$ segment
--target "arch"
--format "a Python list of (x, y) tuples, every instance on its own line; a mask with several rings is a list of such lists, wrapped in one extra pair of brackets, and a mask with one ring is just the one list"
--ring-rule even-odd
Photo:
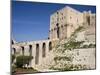
[(64, 27), (64, 34), (66, 40), (67, 37), (67, 24), (65, 24)]
[(32, 45), (29, 45), (29, 55), (32, 56)]
[(12, 39), (11, 43), (14, 44), (14, 41)]
[(21, 45), (22, 55), (24, 55), (24, 47), (22, 46)]
[(39, 44), (36, 44), (36, 51), (35, 60), (35, 64), (38, 64), (39, 62)]
[(64, 28), (62, 24), (61, 27), (61, 34), (60, 32), (61, 37), (59, 38), (63, 39), (64, 37), (64, 29), (62, 28)]
[(53, 50), (52, 49), (52, 42), (49, 42), (49, 51)]
[(46, 45), (47, 44), (43, 43), (42, 48), (42, 57), (45, 57), (46, 55)]
[(89, 26), (90, 24), (90, 16), (87, 16), (87, 22)]
[(12, 48), (12, 51), (15, 56), (16, 53), (16, 49), (14, 48)]
[(56, 25), (57, 27), (57, 38), (61, 37), (60, 36), (59, 33), (60, 35), (60, 30), (58, 22)]

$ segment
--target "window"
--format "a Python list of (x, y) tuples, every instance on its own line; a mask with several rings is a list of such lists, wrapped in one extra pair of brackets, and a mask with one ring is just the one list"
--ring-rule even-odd
[(90, 16), (87, 16), (87, 20), (89, 26), (90, 24)]
[(12, 51), (15, 56), (16, 53), (16, 49), (14, 48), (13, 47)]
[(36, 51), (35, 60), (35, 64), (38, 64), (39, 62), (39, 44), (36, 44)]
[(49, 51), (53, 50), (52, 49), (52, 44), (53, 43), (49, 42)]
[(47, 44), (43, 43), (42, 50), (42, 57), (45, 57), (46, 55), (46, 45)]
[(24, 55), (24, 47), (22, 45), (21, 49), (22, 51), (22, 55)]
[(12, 44), (14, 44), (14, 41), (12, 39)]
[(58, 23), (56, 24), (57, 28), (57, 36), (59, 39), (59, 32), (60, 34), (59, 25)]
[(32, 45), (29, 45), (29, 55), (32, 56)]

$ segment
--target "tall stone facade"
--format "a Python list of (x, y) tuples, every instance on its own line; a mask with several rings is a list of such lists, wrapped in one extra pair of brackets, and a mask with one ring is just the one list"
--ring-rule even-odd
[(84, 26), (84, 27), (88, 28), (87, 31), (81, 32), (83, 33), (78, 34), (77, 40), (84, 40), (90, 42), (95, 43), (95, 31), (96, 19), (96, 15), (95, 13), (91, 13), (91, 11), (87, 11), (81, 12), (68, 6), (67, 6), (50, 15), (50, 26), (49, 35), (49, 39), (45, 40), (36, 41), (26, 42), (17, 42), (13, 40), (12, 41), (12, 54), (16, 55), (16, 57), (21, 55), (25, 55), (29, 56), (29, 55), (33, 56), (33, 58), (29, 65), (30, 66), (35, 68), (39, 70), (39, 69), (42, 70), (48, 68), (48, 65), (52, 64), (51, 63), (52, 58), (53, 60), (53, 55), (52, 50), (57, 44), (60, 40), (65, 39), (71, 38), (70, 37), (75, 30), (80, 26)]
[(50, 31), (49, 35), (50, 39), (60, 39), (69, 38), (71, 35), (75, 30), (76, 29), (80, 26), (84, 25), (91, 26), (89, 25), (95, 26), (95, 21), (96, 17), (94, 13), (91, 13), (91, 11), (87, 11), (81, 12), (74, 9), (68, 6), (64, 7), (64, 8), (59, 10), (51, 15), (50, 18), (50, 29), (49, 33)]

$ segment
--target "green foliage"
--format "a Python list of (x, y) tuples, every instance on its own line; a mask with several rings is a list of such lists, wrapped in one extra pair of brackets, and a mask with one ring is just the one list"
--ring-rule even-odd
[(11, 67), (12, 71), (11, 69), (12, 75), (15, 75), (16, 71), (16, 66), (13, 66)]
[(73, 33), (71, 36), (75, 36), (76, 33), (80, 31), (84, 28), (83, 26), (79, 26)]
[(11, 61), (13, 64), (14, 58), (15, 60), (15, 55), (12, 55), (11, 59), (13, 60)]
[(81, 44), (85, 43), (83, 42), (85, 41), (76, 41), (78, 42), (74, 41), (69, 41), (69, 42), (64, 44), (64, 48), (67, 49), (71, 50), (72, 49), (80, 48)]
[(95, 48), (96, 46), (96, 44), (91, 44), (87, 45), (83, 45), (82, 48)]
[(25, 65), (25, 64), (29, 65), (29, 62), (34, 58), (31, 56), (18, 56), (16, 59), (16, 65), (17, 67), (21, 67)]
[(61, 60), (72, 61), (72, 58), (71, 57), (63, 56), (58, 56), (54, 58), (55, 61), (59, 60), (60, 61)]
[(83, 48), (88, 48), (88, 45), (83, 45), (82, 49)]
[(93, 48), (97, 46), (94, 44), (89, 44), (89, 48)]
[(67, 65), (67, 64), (63, 67), (58, 68), (53, 66), (48, 69), (50, 69), (62, 71), (72, 71), (73, 69), (73, 64), (71, 65)]
[(83, 26), (79, 26), (73, 33), (69, 39), (68, 40), (66, 44), (65, 42), (62, 46), (60, 43), (60, 46), (59, 44), (55, 47), (57, 48), (62, 47), (61, 46), (65, 49), (60, 50), (62, 49), (59, 50), (57, 49), (57, 51), (62, 51), (63, 54), (65, 50), (70, 50), (74, 49), (79, 48), (82, 46), (80, 45), (84, 43), (84, 41), (77, 41), (75, 40), (76, 34), (77, 33), (83, 29), (85, 28)]
[(81, 31), (83, 28), (83, 26), (79, 26), (76, 30), (76, 32)]
[(86, 65), (76, 64), (78, 65), (69, 64), (67, 64), (63, 67), (56, 68), (58, 67), (54, 68), (56, 67), (53, 66), (48, 69), (50, 69), (62, 71), (69, 71), (82, 70), (86, 70), (86, 68), (87, 70)]
[(75, 37), (76, 33), (77, 33), (83, 29), (83, 26), (79, 26), (73, 33), (70, 38), (68, 42), (64, 44), (64, 48), (66, 48), (64, 50), (68, 49), (69, 50), (73, 49), (80, 48), (81, 44), (85, 43), (83, 42), (85, 41), (75, 41)]

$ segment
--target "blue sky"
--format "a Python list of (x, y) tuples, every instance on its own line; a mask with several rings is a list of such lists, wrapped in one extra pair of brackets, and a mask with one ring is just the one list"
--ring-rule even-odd
[(96, 9), (95, 6), (91, 6), (77, 5), (63, 4), (47, 3), (31, 2), (14, 1), (12, 1), (12, 2), (12, 36), (15, 40), (19, 42), (24, 41), (31, 41), (38, 40), (47, 39), (49, 35), (49, 31), (50, 19), (50, 15), (59, 9), (60, 9), (66, 6), (67, 5), (78, 10), (82, 12), (82, 11), (86, 10), (86, 11), (90, 10), (94, 13), (96, 13)]

